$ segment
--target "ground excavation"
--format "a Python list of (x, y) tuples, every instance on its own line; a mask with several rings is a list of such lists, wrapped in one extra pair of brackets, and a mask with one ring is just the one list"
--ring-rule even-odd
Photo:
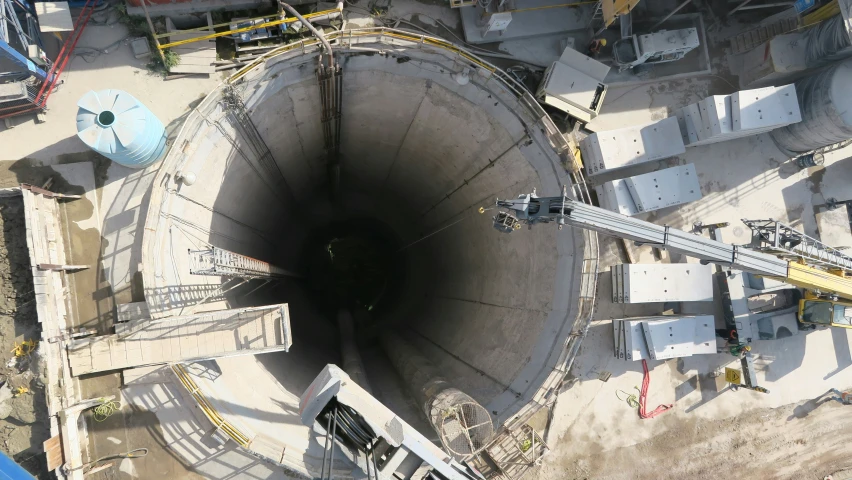
[(0, 369), (3, 385), (0, 389), (0, 418), (0, 443), (5, 451), (32, 472), (47, 476), (41, 444), (50, 437), (44, 398), (44, 367), (37, 351), (16, 358), (14, 352), (16, 346), (40, 337), (40, 333), (33, 296), (33, 286), (25, 238), (24, 213), (23, 204), (20, 198), (5, 198), (0, 201), (0, 217), (3, 233), (0, 243), (0, 316), (0, 344), (3, 354), (3, 364)]
[(37, 479), (189, 479), (383, 478), (523, 479), (852, 479), (852, 396), (852, 267), (849, 201), (852, 197), (852, 124), (844, 88), (852, 78), (848, 0), (796, 3), (645, 0), (616, 5), (535, 0), (508, 2), (301, 2), (293, 7), (263, 2), (154, 2), (114, 0), (85, 5), (52, 3), (0, 0), (27, 33), (22, 38), (12, 20), (0, 18), (0, 220), (0, 450)]

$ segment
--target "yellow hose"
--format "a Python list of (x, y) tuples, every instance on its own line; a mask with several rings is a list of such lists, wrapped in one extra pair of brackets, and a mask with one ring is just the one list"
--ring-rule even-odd
[(250, 443), (251, 439), (234, 426), (224, 419), (202, 393), (198, 386), (186, 371), (182, 365), (174, 363), (171, 367), (181, 383), (193, 397), (207, 418), (217, 427), (227, 434), (230, 438), (243, 447), (248, 447)]

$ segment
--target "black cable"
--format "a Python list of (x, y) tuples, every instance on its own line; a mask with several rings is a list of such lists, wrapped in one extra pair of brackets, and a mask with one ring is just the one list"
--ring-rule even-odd
[[(364, 452), (367, 465), (367, 476), (371, 479), (370, 466), (372, 461), (373, 473), (376, 479), (380, 478), (378, 472), (377, 462), (374, 449), (377, 442), (377, 438), (373, 430), (355, 410), (348, 406), (341, 404), (335, 404), (326, 410), (325, 417), (327, 421), (326, 426), (326, 438), (323, 449), (323, 457), (320, 479), (333, 478), (332, 468), (336, 440), (346, 441), (356, 448)], [(328, 459), (328, 466), (329, 476), (326, 478), (326, 459)], [(331, 439), (331, 445), (329, 449), (329, 439)]]

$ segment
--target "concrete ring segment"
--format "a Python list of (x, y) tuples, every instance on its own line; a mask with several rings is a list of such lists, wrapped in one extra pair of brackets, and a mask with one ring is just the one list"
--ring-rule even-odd
[[(553, 123), (524, 89), (486, 63), (450, 44), (370, 29), (331, 38), (343, 85), (335, 107), (327, 109), (327, 93), (317, 80), (319, 45), (313, 40), (282, 48), (246, 68), (210, 93), (189, 113), (154, 181), (143, 244), (143, 268), (146, 302), (153, 318), (281, 303), (288, 303), (293, 343), (289, 351), (222, 360), (216, 380), (199, 386), (209, 397), (232, 398), (220, 412), (244, 434), (285, 443), (284, 455), (275, 461), (301, 474), (315, 475), (323, 455), (316, 434), (293, 418), (301, 394), (326, 363), (340, 363), (335, 322), (312, 295), (310, 278), (286, 277), (258, 290), (259, 279), (242, 283), (226, 277), (192, 275), (188, 252), (216, 246), (302, 273), (306, 245), (317, 231), (339, 222), (379, 223), (399, 248), (385, 253), (401, 271), (372, 315), (375, 332), (359, 333), (365, 371), (376, 398), (429, 438), (435, 436), (375, 340), (384, 328), (398, 330), (453, 383), (487, 409), (496, 427), (524, 419), (556, 391), (570, 360), (570, 339), (589, 312), (580, 304), (584, 289), (594, 290), (594, 275), (587, 275), (588, 243), (597, 239), (585, 231), (544, 227), (503, 235), (492, 228), (490, 216), (478, 214), (481, 207), (537, 189), (539, 195), (558, 195), (571, 178), (547, 134)], [(327, 128), (339, 128), (336, 146), (330, 145)], [(281, 414), (252, 415), (268, 406)], [(463, 85), (454, 78), (463, 72), (470, 80)], [(330, 161), (329, 148), (339, 148), (339, 155)], [(196, 178), (191, 184), (179, 181), (189, 173)]]

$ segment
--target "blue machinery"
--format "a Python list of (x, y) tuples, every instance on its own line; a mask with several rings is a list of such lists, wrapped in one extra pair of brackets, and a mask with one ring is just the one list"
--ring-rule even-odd
[(0, 58), (10, 61), (14, 66), (3, 65), (13, 70), (0, 72), (0, 81), (20, 81), (32, 76), (40, 82), (46, 81), (50, 63), (43, 54), (43, 45), (40, 38), (37, 19), (33, 5), (26, 0), (0, 0)]

